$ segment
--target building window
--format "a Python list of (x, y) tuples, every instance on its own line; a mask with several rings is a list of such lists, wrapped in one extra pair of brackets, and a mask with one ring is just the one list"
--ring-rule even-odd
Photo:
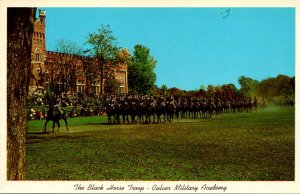
[(36, 61), (39, 62), (40, 62), (40, 54), (36, 54)]

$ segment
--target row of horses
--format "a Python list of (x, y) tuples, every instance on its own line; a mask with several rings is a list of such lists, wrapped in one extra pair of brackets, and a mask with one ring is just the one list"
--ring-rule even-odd
[[(214, 98), (194, 99), (180, 98), (175, 100), (174, 98), (155, 97), (147, 98), (144, 97), (140, 98), (128, 98), (120, 97), (122, 98), (109, 99), (106, 101), (105, 110), (108, 120), (106, 121), (110, 124), (115, 124), (128, 123), (132, 124), (139, 123), (147, 124), (154, 123), (164, 123), (168, 122), (171, 123), (176, 118), (188, 119), (207, 118), (212, 118), (214, 114), (215, 116), (223, 113), (248, 111), (257, 109), (257, 99), (252, 100), (249, 98), (237, 98), (229, 100), (227, 99)], [(46, 129), (48, 121), (53, 121), (53, 133), (54, 131), (55, 123), (60, 128), (59, 120), (63, 119), (68, 131), (67, 113), (51, 106), (47, 112), (46, 121), (44, 125), (44, 132), (46, 133), (47, 129)]]
[(185, 98), (181, 99), (177, 99), (171, 98), (167, 99), (163, 97), (157, 98), (138, 98), (134, 99), (126, 98), (114, 99), (109, 99), (106, 104), (106, 111), (108, 118), (108, 123), (120, 124), (121, 123), (142, 123), (146, 124), (153, 123), (159, 123), (172, 122), (174, 118), (187, 118), (191, 119), (202, 118), (211, 118), (215, 115), (222, 114), (220, 113), (251, 111), (249, 110), (257, 109), (257, 99), (252, 100), (249, 98), (238, 98), (229, 100), (225, 99), (213, 98), (201, 99), (203, 100), (195, 99), (189, 99)]

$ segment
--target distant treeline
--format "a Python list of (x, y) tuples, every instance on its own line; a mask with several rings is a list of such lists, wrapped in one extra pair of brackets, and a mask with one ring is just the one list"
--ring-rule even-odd
[(153, 95), (158, 95), (160, 94), (177, 96), (181, 97), (182, 96), (210, 97), (222, 97), (226, 98), (234, 96), (241, 96), (254, 98), (256, 96), (268, 100), (268, 101), (282, 104), (293, 103), (295, 102), (295, 76), (291, 77), (284, 75), (279, 75), (274, 78), (268, 78), (261, 81), (256, 80), (248, 77), (243, 76), (239, 77), (238, 81), (241, 86), (239, 90), (234, 84), (226, 84), (214, 86), (209, 84), (207, 87), (203, 85), (200, 86), (200, 89), (187, 91), (174, 87), (168, 89), (166, 85), (162, 85), (160, 88), (156, 86), (152, 88), (150, 93)]
[(240, 77), (238, 81), (241, 86), (240, 90), (243, 95), (251, 97), (255, 96), (259, 96), (273, 102), (283, 104), (293, 104), (295, 101), (295, 75), (294, 77), (290, 77), (285, 75), (278, 75), (278, 76), (274, 78), (270, 78), (259, 81), (243, 76)]

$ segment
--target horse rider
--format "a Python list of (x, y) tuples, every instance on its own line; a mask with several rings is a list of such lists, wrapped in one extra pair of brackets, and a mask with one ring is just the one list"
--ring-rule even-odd
[(56, 100), (56, 102), (54, 106), (54, 109), (58, 110), (61, 114), (63, 113), (61, 109), (61, 98), (58, 96)]
[(177, 104), (175, 99), (173, 95), (171, 95), (170, 98), (170, 104), (172, 104), (176, 109)]

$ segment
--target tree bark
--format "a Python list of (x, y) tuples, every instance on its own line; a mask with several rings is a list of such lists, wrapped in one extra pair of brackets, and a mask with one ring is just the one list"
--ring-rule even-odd
[(7, 11), (7, 82), (7, 180), (23, 180), (25, 175), (25, 165), (26, 143), (25, 145), (28, 116), (28, 112), (27, 108), (28, 100), (27, 101), (29, 87), (29, 83), (31, 68), (31, 51), (33, 27), (35, 18), (36, 8), (8, 8)]

